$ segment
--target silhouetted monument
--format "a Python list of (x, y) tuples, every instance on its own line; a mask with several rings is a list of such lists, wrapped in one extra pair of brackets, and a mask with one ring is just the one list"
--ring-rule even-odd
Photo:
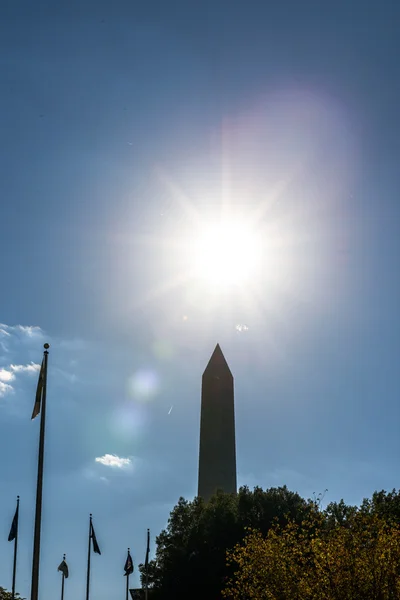
[(198, 494), (207, 502), (218, 489), (228, 493), (237, 493), (236, 470), (235, 428), (234, 409), (234, 379), (218, 343), (203, 374), (202, 382), (200, 433), (199, 467), (198, 484)]

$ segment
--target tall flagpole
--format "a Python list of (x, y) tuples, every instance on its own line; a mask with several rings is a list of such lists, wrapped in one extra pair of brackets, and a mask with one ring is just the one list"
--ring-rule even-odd
[(147, 540), (146, 559), (146, 569), (145, 588), (145, 600), (148, 600), (148, 572), (149, 552), (150, 532), (149, 528), (147, 531)]
[(40, 548), (42, 505), (43, 472), (44, 454), (45, 430), (46, 404), (47, 370), (49, 343), (44, 344), (44, 368), (43, 387), (40, 412), (41, 416), (38, 459), (37, 485), (34, 539), (32, 571), (31, 600), (38, 600), (39, 578)]
[(20, 498), (21, 497), (17, 496), (17, 513), (18, 517), (16, 525), (17, 525), (16, 533), (14, 541), (14, 550), (13, 567), (12, 588), (12, 600), (16, 599), (15, 598), (15, 592), (16, 574), (17, 556), (18, 536), (18, 532), (19, 510), (19, 506)]
[[(62, 579), (61, 596), (61, 600), (64, 600), (64, 588), (65, 574), (63, 569), (62, 574)], [(63, 561), (65, 561), (66, 556), (64, 553), (63, 557)]]
[(89, 530), (88, 549), (87, 570), (87, 575), (86, 596), (86, 600), (89, 600), (90, 582), (90, 571), (91, 549), (91, 545), (92, 523), (92, 514), (90, 514)]
[[(126, 575), (126, 600), (129, 600), (129, 570)], [(129, 557), (130, 549), (130, 548), (128, 548), (128, 555)]]

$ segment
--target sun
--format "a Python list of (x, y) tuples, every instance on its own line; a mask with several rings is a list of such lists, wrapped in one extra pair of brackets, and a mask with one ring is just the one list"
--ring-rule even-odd
[(194, 276), (203, 280), (207, 283), (216, 286), (222, 287), (247, 284), (255, 277), (260, 264), (261, 248), (260, 239), (256, 231), (250, 229), (244, 222), (236, 221), (226, 221), (203, 228), (199, 233), (192, 246), (193, 258)]

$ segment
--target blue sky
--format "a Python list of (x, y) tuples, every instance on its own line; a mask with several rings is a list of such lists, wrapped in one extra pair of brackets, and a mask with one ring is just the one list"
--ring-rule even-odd
[[(100, 600), (124, 592), (123, 566), (129, 545), (136, 565), (144, 560), (147, 526), (155, 539), (180, 495), (191, 498), (196, 494), (201, 373), (218, 341), (235, 376), (238, 482), (268, 487), (286, 484), (307, 498), (328, 488), (324, 501), (358, 503), (376, 489), (399, 487), (399, 379), (400, 221), (398, 27), (400, 8), (393, 2), (350, 3), (233, 1), (67, 2), (4, 1), (0, 9), (1, 252), (0, 335), (0, 445), (2, 455), (0, 509), (3, 525), (0, 543), (1, 585), (11, 588), (12, 544), (6, 543), (18, 493), (21, 497), (18, 590), (26, 597), (30, 591), (38, 422), (30, 420), (43, 342), (50, 344), (40, 600), (51, 600), (59, 594), (60, 576), (56, 569), (65, 551), (70, 568), (66, 599), (84, 595), (88, 516), (91, 511), (102, 555), (92, 558), (92, 592)], [(258, 252), (233, 265), (234, 282), (218, 285), (196, 270), (193, 251), (197, 238), (210, 224), (233, 219), (259, 241)]]

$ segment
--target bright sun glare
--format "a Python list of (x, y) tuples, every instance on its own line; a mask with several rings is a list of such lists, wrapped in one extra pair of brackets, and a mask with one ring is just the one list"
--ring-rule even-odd
[(259, 265), (261, 252), (260, 241), (257, 234), (249, 229), (243, 224), (236, 222), (229, 222), (212, 226), (202, 232), (194, 244), (194, 261), (195, 275), (208, 283), (219, 286), (240, 285), (247, 283), (253, 278)]

